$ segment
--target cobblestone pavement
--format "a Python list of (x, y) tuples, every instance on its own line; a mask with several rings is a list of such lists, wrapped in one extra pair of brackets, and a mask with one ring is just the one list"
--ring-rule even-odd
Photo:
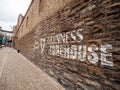
[(38, 68), (33, 64), (29, 61), (23, 56), (19, 53), (17, 53), (17, 51), (11, 48), (4, 48), (0, 49), (0, 90), (65, 90), (65, 89), (50, 77), (46, 74), (40, 69)]

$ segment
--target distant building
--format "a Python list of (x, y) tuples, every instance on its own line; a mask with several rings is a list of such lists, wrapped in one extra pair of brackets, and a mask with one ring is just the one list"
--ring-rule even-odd
[(0, 30), (1, 32), (2, 28), (0, 25)]
[(2, 28), (0, 25), (0, 36), (2, 33), (1, 32)]
[(1, 41), (3, 36), (6, 37), (6, 45), (8, 45), (8, 43), (11, 47), (12, 42), (13, 32), (12, 31), (0, 30), (0, 43)]
[(0, 35), (6, 36), (10, 38), (14, 37), (13, 36), (13, 31), (11, 31), (3, 30), (1, 26), (0, 27)]

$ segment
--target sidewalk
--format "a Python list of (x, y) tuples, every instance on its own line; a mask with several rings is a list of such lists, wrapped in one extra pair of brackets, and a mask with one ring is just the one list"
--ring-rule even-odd
[(40, 69), (38, 68), (33, 64), (29, 61), (23, 56), (19, 53), (13, 49), (11, 48), (3, 48), (1, 49), (0, 50), (0, 90), (65, 90), (65, 89), (50, 77), (46, 74)]

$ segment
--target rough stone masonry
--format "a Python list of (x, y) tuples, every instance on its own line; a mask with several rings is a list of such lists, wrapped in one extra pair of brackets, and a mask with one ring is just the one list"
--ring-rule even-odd
[[(19, 41), (19, 47), (24, 54), (29, 57), (32, 58), (32, 61), (41, 68), (47, 73), (51, 76), (68, 90), (119, 90), (120, 86), (120, 47), (119, 49), (120, 43), (120, 0), (73, 0), (63, 8), (58, 11), (54, 13), (49, 17), (48, 17), (37, 25), (34, 30), (25, 36), (20, 40)], [(33, 51), (34, 48), (34, 54), (31, 54)]]

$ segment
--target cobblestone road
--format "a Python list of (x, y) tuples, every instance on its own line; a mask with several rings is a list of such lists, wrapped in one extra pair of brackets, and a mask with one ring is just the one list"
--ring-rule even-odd
[(65, 90), (65, 89), (50, 77), (41, 70), (38, 68), (33, 64), (29, 61), (23, 56), (19, 53), (15, 52), (17, 51), (11, 48), (3, 48), (1, 49), (0, 47), (0, 90)]

